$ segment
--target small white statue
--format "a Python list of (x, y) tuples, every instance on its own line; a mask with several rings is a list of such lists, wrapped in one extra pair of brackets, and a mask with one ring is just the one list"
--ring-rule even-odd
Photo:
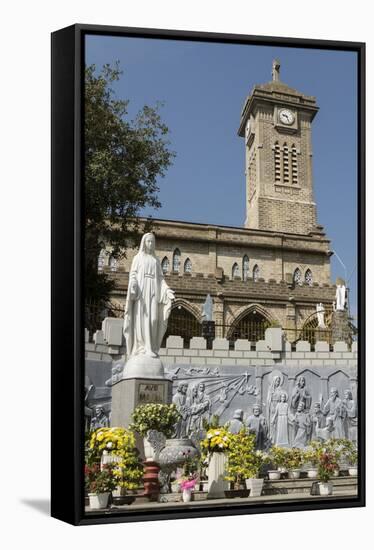
[(343, 311), (345, 310), (346, 296), (346, 288), (344, 284), (337, 284), (336, 289), (336, 311)]
[(316, 306), (317, 315), (318, 323), (318, 327), (321, 328), (325, 329), (326, 327), (324, 317), (325, 313), (325, 309), (322, 303), (318, 303)]

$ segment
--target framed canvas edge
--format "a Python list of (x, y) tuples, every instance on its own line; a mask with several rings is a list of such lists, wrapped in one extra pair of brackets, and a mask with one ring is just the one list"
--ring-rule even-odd
[[(52, 85), (51, 123), (52, 147), (52, 206), (52, 266), (51, 287), (52, 291), (51, 332), (51, 516), (75, 525), (80, 525), (235, 515), (356, 507), (366, 506), (365, 416), (365, 98), (365, 43), (327, 40), (246, 35), (207, 32), (76, 24), (52, 33), (51, 77)], [(83, 418), (84, 371), (83, 264), (83, 161), (84, 142), (82, 129), (84, 61), (84, 41), (87, 34), (113, 35), (182, 40), (190, 40), (327, 49), (357, 52), (358, 110), (357, 114), (358, 134), (358, 261), (360, 266), (358, 292), (359, 326), (358, 383), (360, 400), (359, 435), (359, 485), (358, 496), (354, 498), (323, 500), (318, 499), (305, 503), (301, 501), (255, 505), (215, 507), (196, 510), (171, 510), (152, 512), (137, 512), (116, 515), (100, 514), (91, 517), (84, 515), (83, 468), (84, 455), (83, 450), (84, 435)], [(56, 83), (64, 79), (65, 86), (59, 90)], [(61, 431), (64, 435), (63, 442), (56, 435)], [(64, 182), (65, 194), (61, 192), (61, 182)], [(62, 243), (61, 235), (69, 236)], [(65, 146), (61, 148), (61, 140)]]

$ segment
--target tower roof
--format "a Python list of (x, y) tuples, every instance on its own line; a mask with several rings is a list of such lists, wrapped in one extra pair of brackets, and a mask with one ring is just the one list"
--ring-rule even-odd
[(291, 105), (299, 109), (307, 110), (312, 112), (312, 119), (318, 111), (316, 103), (316, 98), (313, 96), (309, 96), (287, 85), (280, 80), (280, 62), (274, 59), (272, 67), (272, 80), (263, 84), (256, 84), (253, 88), (246, 100), (242, 109), (240, 125), (238, 131), (239, 136), (243, 137), (245, 132), (245, 125), (250, 113), (258, 102), (276, 103), (280, 103)]

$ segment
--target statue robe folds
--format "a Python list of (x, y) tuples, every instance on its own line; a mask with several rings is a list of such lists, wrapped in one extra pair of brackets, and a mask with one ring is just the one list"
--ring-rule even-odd
[(124, 331), (128, 356), (139, 355), (147, 355), (157, 358), (163, 337), (166, 331), (168, 318), (171, 310), (171, 300), (166, 296), (169, 288), (164, 279), (159, 260), (151, 254), (139, 253), (135, 257), (132, 263), (129, 281), (129, 291), (127, 297), (125, 310)]

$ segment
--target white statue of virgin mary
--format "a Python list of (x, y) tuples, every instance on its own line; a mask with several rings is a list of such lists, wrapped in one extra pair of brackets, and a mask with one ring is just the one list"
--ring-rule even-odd
[(168, 318), (170, 314), (172, 302), (175, 298), (174, 293), (165, 282), (160, 262), (155, 254), (155, 236), (151, 233), (147, 233), (142, 238), (139, 250), (132, 262), (129, 278), (124, 320), (124, 334), (126, 341), (128, 360), (126, 364), (124, 375), (127, 379), (131, 375), (163, 375), (163, 368), (158, 355), (162, 340), (166, 331)]

